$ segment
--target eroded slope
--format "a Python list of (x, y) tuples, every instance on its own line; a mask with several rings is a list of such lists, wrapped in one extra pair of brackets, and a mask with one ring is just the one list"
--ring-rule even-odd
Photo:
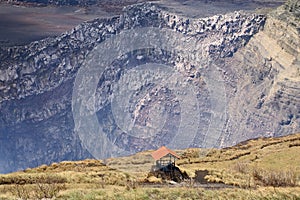
[[(151, 4), (144, 4), (128, 7), (121, 16), (108, 19), (98, 19), (84, 23), (57, 38), (50, 38), (21, 47), (1, 48), (0, 63), (0, 153), (1, 173), (61, 160), (73, 160), (96, 156), (89, 154), (100, 149), (88, 149), (78, 135), (72, 113), (72, 92), (76, 75), (90, 52), (98, 45), (123, 30), (145, 27), (164, 28), (197, 40), (197, 53), (200, 64), (196, 66), (184, 58), (189, 55), (178, 55), (163, 50), (147, 49), (136, 50), (118, 58), (105, 71), (97, 86), (96, 100), (97, 116), (109, 142), (114, 148), (102, 148), (99, 153), (105, 157), (118, 156), (121, 150), (128, 154), (169, 144), (171, 138), (175, 137), (183, 119), (189, 122), (189, 117), (182, 119), (182, 111), (175, 92), (161, 86), (137, 87), (135, 97), (131, 99), (133, 105), (130, 114), (137, 127), (151, 126), (161, 119), (159, 112), (151, 113), (153, 106), (164, 106), (166, 111), (164, 116), (169, 120), (151, 138), (135, 137), (120, 128), (113, 118), (111, 105), (112, 89), (126, 71), (137, 65), (149, 62), (160, 64), (167, 64), (183, 74), (182, 84), (194, 83), (200, 115), (190, 117), (199, 119), (195, 138), (189, 142), (192, 147), (206, 146), (208, 142), (215, 147), (228, 146), (247, 139), (262, 136), (277, 136), (290, 134), (299, 131), (299, 38), (298, 13), (299, 5), (292, 1), (286, 6), (280, 8), (269, 16), (265, 22), (265, 16), (240, 12), (197, 19), (188, 19), (163, 10)], [(182, 147), (178, 141), (178, 148)]]

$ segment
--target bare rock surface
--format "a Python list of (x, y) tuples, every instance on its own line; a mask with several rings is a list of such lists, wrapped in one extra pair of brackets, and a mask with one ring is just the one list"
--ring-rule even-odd
[[(57, 37), (40, 40), (24, 46), (6, 47), (0, 49), (0, 172), (7, 172), (63, 160), (74, 160), (99, 156), (103, 158), (133, 153), (139, 151), (170, 144), (170, 138), (176, 138), (182, 123), (196, 118), (198, 124), (195, 136), (190, 142), (190, 147), (209, 147), (205, 141), (213, 141), (210, 147), (222, 147), (232, 145), (247, 139), (263, 136), (279, 136), (299, 132), (300, 128), (299, 47), (299, 4), (295, 1), (290, 1), (267, 16), (241, 11), (200, 18), (188, 18), (171, 12), (162, 7), (150, 3), (128, 6), (122, 15), (111, 18), (88, 21)], [(84, 119), (74, 120), (74, 108), (72, 104), (72, 97), (76, 83), (76, 77), (84, 65), (91, 52), (117, 34), (127, 30), (133, 30), (147, 27), (165, 29), (181, 34), (186, 38), (191, 38), (196, 41), (193, 47), (197, 52), (198, 65), (193, 65), (193, 56), (155, 48), (149, 49), (138, 49), (116, 58), (105, 70), (97, 82), (95, 106), (98, 121), (112, 149), (105, 148), (97, 149), (97, 141), (84, 141), (76, 128), (76, 123), (84, 123)], [(148, 84), (143, 87), (136, 87), (134, 95), (130, 95), (129, 116), (140, 136), (130, 134), (119, 126), (112, 107), (113, 90), (128, 70), (145, 63), (166, 64), (183, 75), (178, 84), (194, 84), (197, 105), (200, 112), (183, 119), (184, 111), (175, 91), (164, 86)], [(161, 127), (150, 137), (141, 137), (146, 129), (142, 127)], [(187, 148), (183, 143), (177, 142), (175, 148)], [(168, 120), (162, 125), (158, 122), (162, 117)], [(152, 108), (156, 107), (165, 109), (164, 113)], [(136, 84), (135, 79), (130, 79), (132, 85)], [(90, 148), (94, 143), (95, 149)], [(156, 72), (156, 76), (162, 75)], [(99, 155), (94, 154), (99, 151)]]

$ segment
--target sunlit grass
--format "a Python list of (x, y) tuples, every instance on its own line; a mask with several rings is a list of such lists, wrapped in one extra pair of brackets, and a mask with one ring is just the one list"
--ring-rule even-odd
[(59, 192), (55, 193), (56, 199), (99, 199), (243, 199), (247, 200), (262, 199), (268, 200), (291, 199), (300, 199), (300, 188), (299, 184), (300, 176), (300, 158), (299, 154), (300, 150), (300, 134), (296, 134), (280, 138), (251, 140), (230, 148), (206, 150), (202, 149), (197, 149), (175, 150), (181, 155), (182, 159), (177, 161), (177, 164), (182, 171), (186, 171), (190, 177), (195, 177), (195, 170), (206, 170), (210, 173), (205, 178), (212, 183), (220, 183), (228, 185), (234, 188), (223, 188), (216, 190), (207, 190), (203, 188), (195, 187), (196, 183), (190, 181), (180, 186), (172, 186), (160, 179), (153, 177), (148, 177), (148, 173), (155, 161), (151, 158), (151, 151), (142, 152), (132, 156), (120, 158), (114, 158), (103, 161), (99, 160), (67, 161), (45, 165), (35, 168), (0, 176), (0, 199), (17, 199), (19, 192), (29, 193), (32, 196), (39, 194), (40, 190), (36, 188), (40, 185), (51, 191), (56, 187), (51, 188), (52, 183), (57, 186), (64, 186), (59, 188)]

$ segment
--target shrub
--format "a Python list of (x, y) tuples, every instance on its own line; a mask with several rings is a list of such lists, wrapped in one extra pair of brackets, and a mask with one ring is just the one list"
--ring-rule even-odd
[(65, 185), (63, 184), (57, 184), (51, 183), (53, 184), (41, 183), (37, 183), (39, 184), (25, 185), (18, 185), (20, 184), (13, 185), (9, 188), (10, 192), (15, 196), (23, 200), (30, 199), (36, 199), (51, 198), (56, 197), (59, 192), (64, 189), (65, 189)]
[(252, 173), (254, 180), (260, 183), (264, 186), (282, 187), (286, 187), (288, 186), (293, 187), (297, 185), (297, 177), (296, 172), (292, 170), (286, 171), (273, 171), (256, 168), (254, 168)]
[(31, 198), (30, 191), (30, 189), (24, 185), (21, 185), (17, 184), (9, 188), (10, 192), (15, 196), (23, 200), (26, 200)]
[(51, 198), (56, 197), (58, 193), (62, 190), (66, 188), (64, 184), (53, 183), (51, 184), (40, 183), (36, 185), (36, 190), (33, 192), (35, 193), (34, 196), (38, 199), (47, 198)]
[(238, 162), (233, 166), (233, 170), (235, 170), (235, 171), (243, 174), (247, 174), (249, 170), (249, 164), (247, 163), (242, 162)]
[(10, 177), (10, 182), (11, 186), (9, 188), (10, 192), (15, 196), (21, 199), (33, 199), (52, 198), (56, 196), (61, 190), (65, 189), (65, 185), (66, 179), (62, 177), (58, 176), (51, 175), (41, 175), (43, 176), (30, 177), (32, 176), (22, 177), (23, 176)]
[(24, 174), (20, 175), (14, 175), (16, 176), (10, 175), (4, 175), (1, 177), (0, 178), (0, 184), (5, 185), (14, 184), (21, 185), (26, 184), (45, 183), (51, 184), (52, 183), (66, 183), (67, 181), (68, 180), (64, 177), (63, 177), (56, 175), (33, 175)]
[(183, 154), (181, 157), (182, 159), (187, 158), (199, 158), (199, 156), (200, 150), (198, 149), (187, 149)]
[(138, 186), (138, 182), (134, 180), (128, 180), (126, 184), (126, 190), (136, 189)]

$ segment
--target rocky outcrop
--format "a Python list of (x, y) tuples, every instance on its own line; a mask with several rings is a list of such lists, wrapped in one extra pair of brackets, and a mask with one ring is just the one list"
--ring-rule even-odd
[(289, 1), (286, 5), (280, 7), (269, 14), (265, 24), (264, 29), (254, 36), (246, 46), (238, 51), (234, 56), (226, 61), (226, 71), (233, 70), (235, 75), (229, 82), (235, 82), (229, 107), (229, 125), (226, 136), (231, 144), (235, 143), (241, 138), (253, 138), (253, 136), (269, 136), (273, 137), (290, 134), (299, 131), (300, 127), (300, 88), (299, 84), (300, 78), (300, 64), (299, 60), (300, 56), (299, 7), (300, 5), (298, 1)]
[[(126, 70), (145, 63), (154, 63), (167, 65), (184, 75), (181, 84), (193, 84), (196, 89), (195, 94), (200, 115), (189, 117), (198, 119), (199, 126), (194, 137), (189, 146), (198, 147), (207, 146), (203, 141), (212, 141), (214, 147), (227, 146), (246, 139), (262, 136), (267, 133), (273, 136), (283, 135), (299, 131), (299, 76), (291, 70), (299, 71), (299, 36), (298, 29), (282, 18), (269, 17), (266, 22), (264, 16), (239, 12), (198, 19), (188, 19), (163, 10), (152, 4), (141, 4), (127, 7), (121, 16), (108, 19), (97, 19), (81, 24), (70, 31), (56, 38), (50, 38), (19, 47), (0, 48), (0, 172), (6, 172), (62, 160), (73, 160), (96, 156), (93, 150), (89, 149), (78, 133), (72, 110), (72, 97), (78, 71), (83, 67), (90, 55), (98, 46), (123, 31), (147, 27), (169, 30), (196, 41), (198, 65), (193, 65), (193, 56), (183, 53), (179, 54), (161, 49), (138, 49), (119, 57), (103, 72), (103, 76), (99, 78), (96, 93), (96, 111), (98, 121), (109, 142), (123, 153), (131, 153), (164, 145), (168, 145), (170, 138), (175, 138), (181, 124), (191, 119), (182, 119), (184, 111), (176, 94), (167, 87), (151, 85), (136, 88), (135, 95), (130, 101), (133, 105), (129, 110), (138, 130), (144, 131), (143, 127), (159, 127), (152, 137), (142, 137), (134, 136), (118, 126), (111, 107), (113, 95), (113, 89), (122, 76), (126, 75)], [(277, 20), (276, 25), (285, 27), (287, 31), (275, 32), (272, 20)], [(117, 156), (119, 151), (112, 151), (107, 148), (104, 157)], [(164, 107), (166, 115), (152, 109), (156, 106)], [(160, 120), (162, 114), (167, 120), (163, 125), (154, 123)], [(279, 37), (282, 33), (289, 34), (289, 37)], [(179, 143), (177, 148), (186, 148)], [(263, 27), (264, 31), (258, 31)]]

